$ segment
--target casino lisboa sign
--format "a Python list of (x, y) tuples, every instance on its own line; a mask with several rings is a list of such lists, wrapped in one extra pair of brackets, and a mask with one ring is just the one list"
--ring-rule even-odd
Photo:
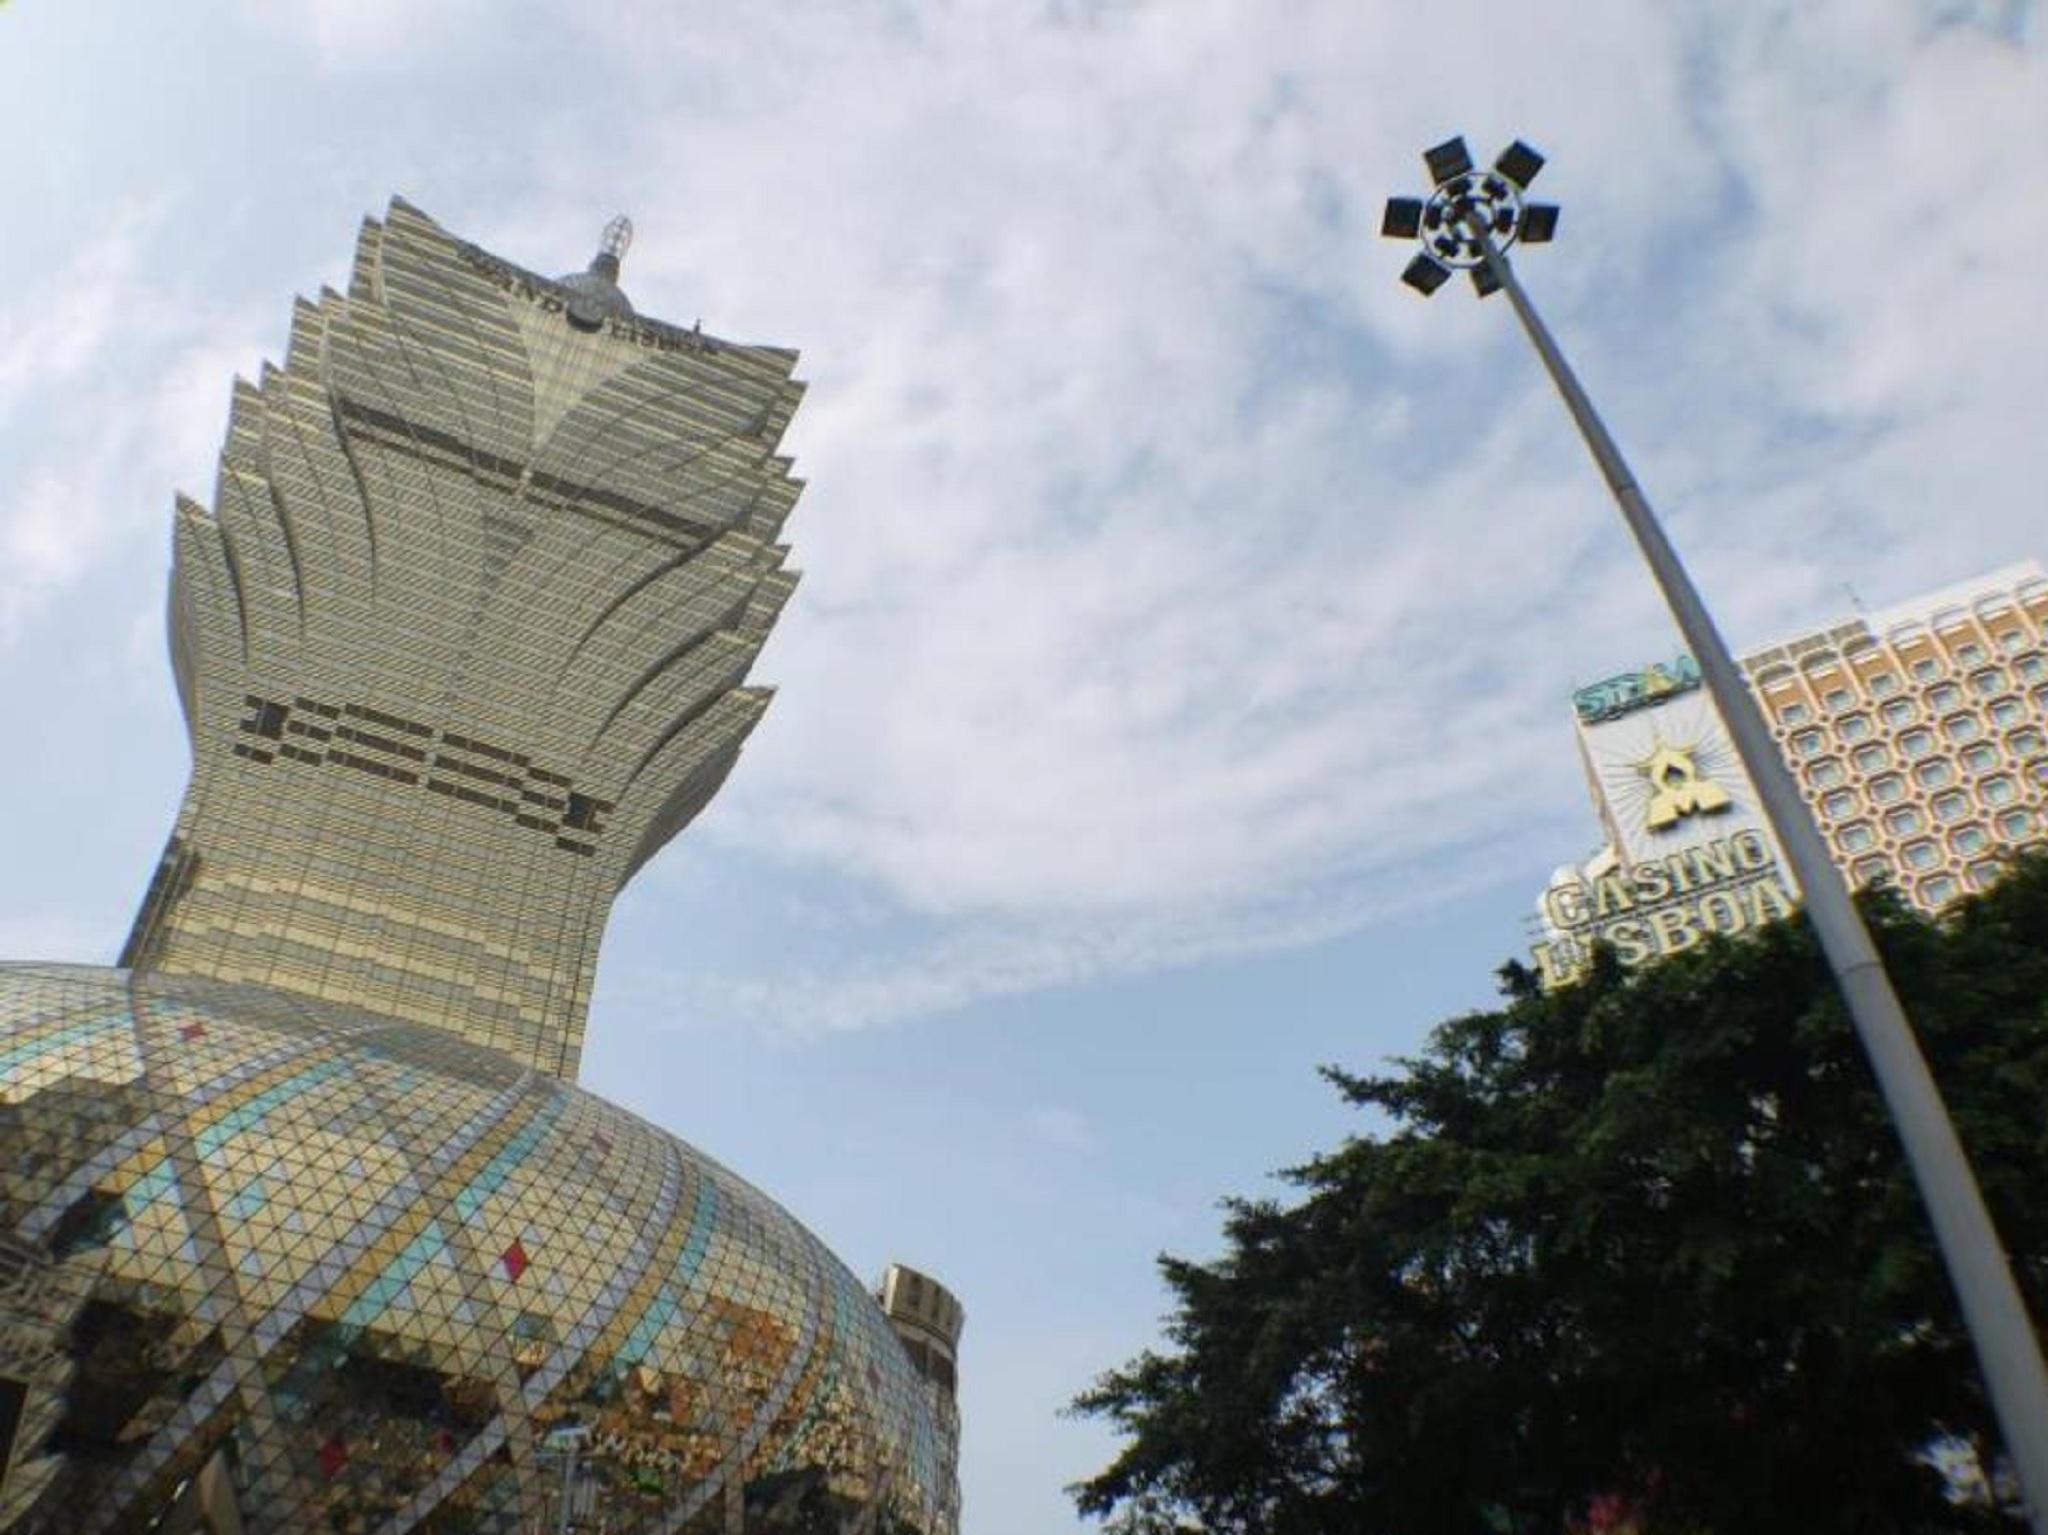
[(1636, 964), (1690, 947), (1711, 933), (1736, 934), (1790, 913), (1796, 898), (1750, 785), (1689, 656), (1610, 679), (1574, 694), (1577, 739), (1606, 836), (1606, 846), (1586, 864), (1559, 869), (1538, 904), (1543, 938), (1531, 947), (1545, 985), (1567, 981), (1584, 972), (1596, 942), (1609, 943), (1624, 964)]

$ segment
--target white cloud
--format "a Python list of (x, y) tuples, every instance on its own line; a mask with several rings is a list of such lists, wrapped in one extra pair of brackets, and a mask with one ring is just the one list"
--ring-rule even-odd
[(323, 63), (332, 67), (393, 66), (421, 56), (488, 25), (485, 8), (475, 0), (246, 0), (245, 9), (250, 19), (306, 43)]
[[(759, 994), (853, 1020), (1330, 930), (1381, 906), (1403, 867), (1488, 842), (1578, 796), (1561, 701), (1571, 683), (1666, 647), (1668, 630), (1565, 423), (1499, 308), (1450, 293), (1425, 307), (1391, 281), (1399, 256), (1370, 239), (1383, 179), (1420, 176), (1413, 150), (1446, 126), (1443, 81), (1413, 67), (1456, 21), (1334, 7), (1264, 30), (1224, 6), (1110, 12), (1068, 30), (968, 6), (900, 34), (844, 21), (819, 41), (762, 21), (734, 47), (787, 123), (679, 109), (647, 130), (648, 155), (675, 173), (679, 205), (646, 210), (647, 288), (709, 289), (707, 312), (785, 317), (771, 333), (803, 341), (817, 385), (792, 438), (815, 487), (793, 530), (809, 584), (761, 670), (785, 690), (714, 823), (718, 834), (877, 880), (910, 906), (961, 923), (950, 938), (857, 973), (759, 982)], [(1570, 200), (1565, 242), (1529, 264), (1615, 416), (1738, 643), (1839, 610), (1845, 578), (1889, 596), (2038, 548), (2042, 449), (2024, 417), (2048, 390), (2048, 331), (2030, 264), (2048, 214), (2038, 169), (2004, 160), (1982, 215), (1954, 212), (1984, 145), (2040, 142), (2048, 125), (2039, 56), (1983, 29), (1933, 27), (1838, 5), (1680, 25), (1634, 9), (1486, 12), (1500, 46), (1461, 56), (1460, 99), (1494, 102), (1556, 158), (1545, 190)], [(808, 240), (763, 240), (765, 196), (800, 214)], [(715, 79), (720, 55), (674, 42)]]
[(157, 206), (131, 203), (115, 207), (103, 227), (71, 253), (63, 267), (11, 292), (0, 306), (0, 413), (14, 410), (31, 389), (63, 389), (115, 347), (161, 330), (161, 317), (147, 301), (151, 287), (143, 269), (148, 239), (161, 213)]
[(677, 1028), (731, 1020), (792, 1040), (950, 1011), (981, 1002), (1289, 948), (1340, 936), (1396, 913), (1411, 915), (1486, 887), (1498, 880), (1500, 866), (1541, 868), (1562, 849), (1580, 853), (1567, 817), (1552, 813), (1500, 837), (1448, 847), (1427, 839), (1424, 854), (1390, 868), (1370, 855), (1324, 879), (1303, 879), (1260, 897), (1211, 898), (1190, 890), (1182, 901), (1105, 918), (1095, 913), (954, 916), (910, 936), (863, 926), (855, 955), (784, 953), (773, 965), (743, 970), (720, 967), (713, 955), (697, 949), (680, 969), (634, 967), (612, 975), (621, 995), (660, 999)]
[[(1425, 305), (1394, 281), (1402, 254), (1375, 238), (1380, 198), (1420, 183), (1419, 147), (1460, 127), (1482, 152), (1520, 131), (1554, 156), (1541, 187), (1568, 204), (1560, 241), (1525, 268), (1737, 640), (1837, 612), (1845, 579), (1877, 602), (2041, 548), (2048, 323), (2031, 263), (2046, 234), (2042, 58), (2001, 13), (1937, 26), (1935, 8), (1786, 4), (1685, 12), (1623, 4), (1299, 5), (1282, 25), (1237, 5), (662, 6), (606, 0), (562, 12), (510, 5), (486, 28), (468, 8), (298, 3), (264, 11), (323, 58), (450, 82), (457, 41), (521, 108), (405, 140), (406, 174), (475, 199), (428, 209), (522, 262), (569, 267), (617, 205), (640, 223), (626, 284), (647, 308), (727, 334), (802, 345), (813, 389), (787, 444), (814, 485), (789, 529), (807, 582), (758, 671), (783, 694), (697, 840), (851, 877), (917, 919), (853, 962), (725, 978), (729, 1006), (851, 1024), (1064, 981), (1329, 935), (1405, 901), (1419, 867), (1466, 887), (1571, 855), (1580, 793), (1562, 706), (1569, 686), (1671, 644), (1653, 594), (1504, 308), (1454, 290)], [(0, 624), (160, 517), (170, 483), (200, 482), (244, 348), (220, 338), (275, 333), (201, 305), (120, 380), (98, 373), (121, 318), (175, 310), (136, 288), (135, 234), (80, 255), (67, 322), (47, 332), (76, 419), (106, 422), (142, 394), (154, 413), (107, 456), (71, 439), (21, 469), (0, 520)], [(355, 86), (308, 106), (308, 142), (353, 116)], [(176, 442), (177, 471), (115, 472), (103, 460)]]
[(225, 425), (233, 376), (254, 371), (262, 333), (248, 304), (231, 305), (199, 293), (196, 282), (154, 257), (168, 227), (166, 199), (115, 205), (100, 230), (42, 284), (0, 295), (0, 438), (12, 466), (10, 491), (0, 502), (0, 648), (96, 568), (166, 545), (173, 488), (207, 489)]

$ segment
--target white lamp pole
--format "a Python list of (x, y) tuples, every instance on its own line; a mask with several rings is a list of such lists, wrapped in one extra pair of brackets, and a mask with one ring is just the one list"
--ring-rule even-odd
[(1402, 275), (1405, 282), (1427, 296), (1463, 269), (1482, 297), (1503, 289), (1594, 457), (1689, 646), (1803, 894), (1805, 907), (1863, 1045), (1918, 1186), (1971, 1336), (2036, 1535), (2048, 1535), (2048, 1374), (2028, 1314), (1956, 1133), (1872, 939), (1729, 651), (1618, 448), (1515, 275), (1505, 251), (1518, 240), (1534, 243), (1551, 239), (1559, 210), (1522, 198), (1544, 157), (1517, 140), (1488, 171), (1476, 170), (1461, 138), (1425, 152), (1435, 189), (1429, 199), (1390, 199), (1382, 233), (1421, 240), (1423, 248)]

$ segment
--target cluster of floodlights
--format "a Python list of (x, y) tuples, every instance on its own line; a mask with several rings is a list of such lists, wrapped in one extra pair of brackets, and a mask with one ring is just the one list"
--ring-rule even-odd
[(1500, 279), (1487, 259), (1482, 235), (1503, 251), (1517, 242), (1542, 243), (1552, 239), (1560, 210), (1554, 205), (1524, 202), (1523, 195), (1545, 162), (1542, 155), (1518, 139), (1500, 154), (1490, 172), (1476, 172), (1463, 137), (1454, 137), (1424, 153), (1435, 191), (1426, 199), (1391, 197), (1386, 205), (1381, 234), (1391, 238), (1420, 238), (1424, 248), (1403, 271), (1402, 280), (1425, 296), (1432, 294), (1458, 270), (1469, 270), (1476, 290), (1482, 298), (1500, 289)]

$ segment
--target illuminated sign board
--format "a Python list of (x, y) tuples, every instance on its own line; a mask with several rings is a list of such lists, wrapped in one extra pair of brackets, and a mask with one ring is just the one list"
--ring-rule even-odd
[(1792, 913), (1796, 903), (1780, 872), (1769, 842), (1758, 829), (1745, 829), (1723, 838), (1698, 843), (1665, 857), (1645, 860), (1590, 878), (1573, 876), (1553, 883), (1543, 896), (1543, 912), (1552, 937), (1532, 947), (1545, 986), (1569, 982), (1584, 971), (1596, 940), (1611, 944), (1623, 965), (1634, 965), (1691, 947), (1710, 934), (1736, 934)]
[(1652, 664), (1640, 670), (1619, 674), (1573, 692), (1573, 704), (1580, 720), (1587, 724), (1603, 722), (1702, 686), (1702, 676), (1693, 657), (1680, 653), (1670, 664)]

